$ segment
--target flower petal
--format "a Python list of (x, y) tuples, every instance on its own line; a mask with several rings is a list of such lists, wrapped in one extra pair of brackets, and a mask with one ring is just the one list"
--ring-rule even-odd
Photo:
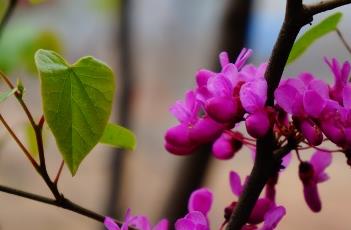
[(310, 182), (312, 183), (304, 184), (304, 190), (303, 188), (304, 196), (305, 200), (310, 209), (314, 212), (319, 212), (321, 209), (321, 203), (318, 191), (317, 184), (318, 183), (316, 183)]
[(109, 230), (120, 230), (120, 228), (115, 222), (112, 218), (108, 217), (105, 217), (104, 222), (105, 227)]
[(163, 219), (159, 221), (157, 225), (153, 227), (153, 230), (168, 230), (168, 227), (169, 223), (167, 219)]
[(218, 159), (225, 160), (229, 159), (233, 157), (235, 153), (233, 145), (233, 141), (229, 134), (224, 133), (213, 143), (212, 148), (212, 152), (214, 156)]
[(265, 80), (261, 79), (262, 80), (251, 81), (253, 82), (247, 82), (243, 84), (240, 90), (240, 98), (243, 108), (249, 113), (253, 113), (258, 110), (264, 107), (267, 97), (267, 83)]
[(195, 190), (191, 195), (189, 200), (188, 207), (189, 212), (197, 211), (202, 212), (206, 217), (207, 215), (207, 214), (210, 210), (212, 205), (213, 197), (212, 193), (209, 189), (205, 188), (200, 188), (202, 189)]
[(207, 83), (209, 78), (214, 76), (217, 74), (213, 72), (205, 69), (200, 69), (196, 74), (196, 82), (198, 87), (205, 86)]
[(264, 217), (267, 212), (274, 204), (270, 199), (266, 198), (262, 198), (258, 199), (252, 211), (248, 220), (248, 223), (253, 224), (257, 224), (261, 223), (264, 219)]
[(332, 155), (330, 152), (320, 151), (319, 150), (315, 152), (311, 158), (310, 162), (313, 166), (315, 173), (316, 177), (317, 176), (321, 173), (331, 164), (332, 160)]
[(230, 171), (229, 177), (231, 189), (233, 193), (234, 194), (239, 197), (242, 192), (243, 188), (240, 177), (235, 171)]
[(314, 118), (318, 118), (324, 108), (326, 103), (325, 99), (320, 96), (316, 91), (312, 90), (306, 90), (303, 96), (303, 103), (304, 109), (308, 115)]
[(260, 230), (271, 230), (275, 229), (278, 224), (284, 216), (286, 213), (286, 209), (282, 206), (278, 206), (273, 208), (272, 208), (265, 214), (264, 219), (264, 223)]
[(214, 97), (207, 101), (205, 105), (205, 109), (209, 116), (210, 116), (215, 120), (218, 122), (223, 123), (236, 122), (242, 119), (244, 112), (240, 102), (239, 98), (227, 97)]
[(245, 123), (247, 131), (252, 137), (257, 138), (263, 137), (268, 131), (272, 124), (271, 124), (270, 120), (266, 111), (262, 110), (258, 110), (257, 112), (251, 114), (246, 118)]
[(306, 138), (310, 145), (315, 146), (317, 146), (321, 144), (323, 140), (323, 135), (320, 129), (312, 120), (308, 119), (305, 119), (300, 122), (300, 127), (299, 127), (304, 137)]
[(299, 94), (298, 90), (294, 87), (288, 84), (283, 84), (276, 89), (274, 94), (278, 105), (285, 111), (288, 113), (292, 113), (292, 109), (294, 104), (296, 101), (297, 95)]
[(348, 85), (344, 87), (343, 92), (343, 106), (348, 109), (351, 109), (351, 85)]
[(233, 87), (230, 81), (226, 76), (222, 74), (219, 74), (214, 77), (209, 79), (207, 85), (208, 90), (215, 96), (220, 96), (231, 97), (232, 95)]
[(220, 64), (223, 69), (227, 64), (228, 64), (230, 63), (229, 56), (227, 52), (221, 52), (219, 55)]
[(225, 127), (226, 126), (222, 124), (215, 121), (209, 117), (205, 117), (203, 118), (198, 120), (196, 124), (189, 129), (189, 138), (195, 142), (198, 143), (208, 143), (213, 141), (220, 136)]
[(180, 218), (182, 219), (178, 219), (175, 224), (175, 229), (178, 230), (194, 230), (196, 226), (195, 225), (192, 221), (184, 218)]

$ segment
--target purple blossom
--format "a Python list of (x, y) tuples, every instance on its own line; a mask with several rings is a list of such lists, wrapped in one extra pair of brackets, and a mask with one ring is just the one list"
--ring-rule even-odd
[(343, 91), (345, 87), (348, 83), (347, 82), (350, 75), (350, 71), (351, 67), (349, 62), (345, 61), (342, 65), (334, 58), (331, 60), (326, 59), (328, 58), (324, 58), (325, 62), (327, 63), (331, 70), (333, 74), (334, 78), (334, 84), (330, 89), (330, 95), (333, 100), (335, 100), (341, 104), (342, 104), (343, 98)]
[(190, 212), (183, 218), (178, 219), (175, 224), (175, 229), (178, 230), (209, 230), (209, 226), (206, 218), (202, 212), (197, 211), (194, 211)]
[(291, 114), (295, 124), (300, 130), (309, 143), (314, 146), (320, 145), (323, 139), (323, 135), (319, 127), (316, 122), (316, 119), (320, 118), (329, 98), (329, 89), (326, 83), (320, 80), (315, 79), (314, 76), (309, 73), (302, 73), (296, 78), (292, 78), (281, 82), (281, 83), (275, 92), (275, 98), (278, 105), (288, 113)]
[(324, 171), (331, 163), (332, 158), (330, 152), (317, 151), (311, 158), (309, 162), (301, 162), (299, 168), (299, 176), (303, 184), (304, 197), (307, 204), (313, 212), (319, 212), (321, 209), (321, 203), (318, 191), (317, 185), (329, 179), (329, 177)]
[[(263, 222), (263, 226), (258, 229), (269, 230), (274, 229), (281, 219), (285, 214), (285, 208), (281, 206), (276, 206), (274, 201), (268, 198), (259, 198), (256, 203), (248, 220), (247, 225), (242, 229), (252, 229), (252, 227)], [(229, 175), (231, 190), (236, 196), (240, 196), (243, 190), (243, 185), (241, 182), (240, 176), (235, 172), (231, 171)], [(236, 202), (234, 202), (225, 209), (225, 215), (227, 219), (229, 218), (236, 205)]]
[(142, 230), (168, 230), (168, 222), (166, 219), (162, 219), (158, 224), (156, 224), (153, 228), (150, 222), (146, 216), (132, 216), (130, 213), (130, 209), (128, 209), (126, 213), (124, 222), (122, 226), (120, 227), (115, 223), (113, 219), (109, 217), (105, 217), (104, 223), (105, 227), (109, 230), (128, 230), (128, 226), (136, 228)]
[(200, 188), (202, 189), (195, 190), (191, 195), (189, 199), (188, 206), (188, 210), (189, 212), (198, 211), (204, 214), (206, 217), (211, 208), (213, 201), (213, 197), (212, 193), (209, 189), (205, 188)]
[(188, 209), (189, 213), (185, 217), (181, 218), (176, 221), (175, 226), (176, 230), (209, 230), (209, 223), (207, 215), (211, 208), (213, 200), (213, 196), (211, 191), (206, 188), (201, 188), (194, 191), (191, 195), (188, 202)]
[(226, 131), (228, 132), (223, 132), (221, 136), (213, 143), (212, 148), (212, 152), (214, 156), (218, 159), (226, 160), (232, 158), (235, 154), (237, 152), (242, 148), (243, 144), (243, 136), (240, 132), (236, 132)]

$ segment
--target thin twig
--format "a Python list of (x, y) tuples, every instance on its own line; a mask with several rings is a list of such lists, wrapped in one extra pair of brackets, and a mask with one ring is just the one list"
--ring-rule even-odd
[[(105, 218), (104, 216), (92, 211), (78, 205), (66, 198), (60, 199), (62, 200), (57, 200), (46, 197), (31, 193), (19, 190), (9, 187), (1, 185), (0, 186), (0, 191), (10, 194), (22, 197), (40, 202), (59, 207), (79, 214), (90, 218), (95, 220), (99, 222), (103, 222)], [(119, 221), (116, 221), (117, 224), (121, 226), (123, 223)]]
[[(15, 94), (16, 98), (22, 107), (32, 126), (35, 130), (36, 124), (34, 120), (32, 115), (27, 106), (23, 100), (22, 95), (19, 94), (19, 92), (15, 92)], [(14, 85), (4, 73), (0, 71), (0, 75), (5, 82), (8, 86), (10, 89), (14, 89), (15, 87)]]
[(336, 28), (336, 32), (339, 38), (349, 53), (350, 55), (351, 53), (351, 47), (347, 42), (341, 32), (338, 28)]
[(4, 15), (0, 23), (0, 38), (2, 34), (4, 30), (4, 29), (12, 15), (16, 7), (18, 0), (10, 0), (8, 4), (8, 6)]
[(0, 113), (0, 120), (3, 124), (9, 133), (13, 138), (18, 145), (24, 153), (26, 156), (30, 161), (34, 168), (38, 171), (39, 171), (39, 166), (32, 156), (31, 154), (24, 145), (19, 139), (17, 136), (6, 121), (2, 115)]
[(64, 160), (62, 160), (58, 171), (56, 176), (54, 180), (54, 183), (57, 187), (58, 181), (59, 180), (64, 164)]

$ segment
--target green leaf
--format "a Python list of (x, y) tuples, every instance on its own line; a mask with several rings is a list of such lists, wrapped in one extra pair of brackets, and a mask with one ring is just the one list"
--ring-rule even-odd
[(45, 118), (56, 140), (56, 142), (65, 162), (74, 176), (80, 164), (85, 157), (99, 141), (104, 131), (111, 112), (115, 88), (114, 77), (110, 68), (102, 62), (92, 57), (84, 57), (80, 59), (75, 63), (71, 65), (66, 62), (62, 57), (53, 51), (43, 50), (38, 50), (35, 55), (35, 59), (36, 65), (40, 74), (41, 84), (41, 91)]
[(329, 33), (336, 30), (337, 26), (340, 21), (342, 17), (342, 13), (338, 12), (328, 17), (322, 21), (305, 32), (295, 43), (291, 51), (288, 59), (287, 64), (290, 64), (300, 57), (315, 41)]
[(116, 147), (119, 148), (131, 150), (134, 150), (136, 146), (136, 139), (134, 133), (132, 132), (128, 129), (118, 125), (109, 123), (106, 127), (104, 132), (100, 140), (101, 143), (111, 145)]
[(17, 88), (16, 88), (9, 90), (1, 94), (0, 95), (0, 103), (4, 101), (9, 97), (14, 94), (17, 90)]

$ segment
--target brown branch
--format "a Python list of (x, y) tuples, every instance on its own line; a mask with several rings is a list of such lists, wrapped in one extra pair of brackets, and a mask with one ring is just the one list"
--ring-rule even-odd
[(37, 171), (39, 172), (39, 166), (30, 153), (24, 145), (19, 139), (12, 129), (11, 128), (2, 115), (0, 113), (0, 121), (2, 122), (6, 129), (24, 153), (31, 163), (36, 170)]
[(54, 180), (54, 184), (58, 185), (56, 184), (58, 184), (58, 181), (60, 177), (64, 164), (64, 160), (62, 160), (58, 171)]
[[(266, 105), (270, 106), (274, 105), (274, 92), (280, 82), (286, 63), (295, 40), (301, 28), (305, 25), (313, 20), (313, 15), (328, 10), (350, 3), (351, 1), (342, 0), (326, 1), (315, 4), (304, 6), (302, 0), (287, 0), (285, 18), (271, 55), (265, 75), (268, 86), (267, 96), (268, 97)], [(257, 140), (256, 158), (254, 165), (247, 183), (236, 207), (230, 218), (227, 228), (229, 230), (239, 230), (246, 224), (252, 210), (263, 188), (271, 176), (279, 170), (282, 157), (287, 154), (288, 149), (277, 153), (277, 147), (275, 138), (272, 129), (266, 136)], [(287, 147), (292, 148), (294, 145)]]
[[(10, 194), (33, 200), (47, 204), (65, 209), (93, 219), (99, 222), (104, 222), (105, 217), (104, 216), (87, 209), (76, 204), (66, 198), (63, 198), (59, 200), (53, 199), (35, 194), (19, 190), (9, 187), (1, 185), (0, 186), (0, 191)], [(117, 224), (121, 226), (123, 223), (119, 221), (116, 221)]]
[(351, 3), (351, 0), (328, 0), (324, 1), (320, 1), (322, 2), (306, 5), (304, 6), (305, 10), (312, 16), (317, 14), (323, 12), (334, 9), (338, 7), (346, 5)]

